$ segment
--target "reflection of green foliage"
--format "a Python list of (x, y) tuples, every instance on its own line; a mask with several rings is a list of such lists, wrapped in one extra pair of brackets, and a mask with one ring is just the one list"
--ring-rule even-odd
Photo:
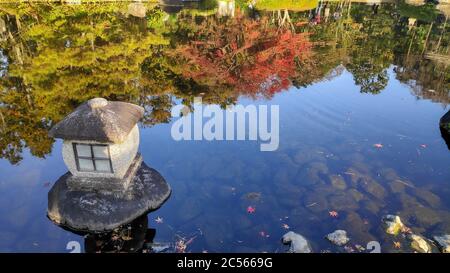
[(438, 12), (436, 9), (435, 5), (434, 5), (430, 3), (419, 6), (409, 5), (405, 3), (400, 3), (398, 7), (398, 11), (400, 15), (409, 18), (415, 18), (421, 21), (426, 22), (430, 22), (428, 23), (435, 21), (438, 14)]
[[(138, 103), (146, 109), (143, 125), (152, 125), (170, 121), (170, 111), (176, 98), (189, 106), (195, 96), (203, 96), (203, 102), (225, 106), (235, 103), (250, 88), (241, 88), (239, 93), (235, 87), (239, 80), (253, 81), (264, 80), (267, 76), (263, 71), (273, 75), (283, 73), (290, 76), (283, 89), (290, 85), (303, 86), (338, 74), (345, 68), (353, 74), (355, 84), (360, 85), (361, 92), (380, 93), (388, 83), (387, 70), (391, 64), (396, 64), (397, 78), (403, 82), (416, 82), (417, 94), (426, 94), (419, 87), (436, 90), (439, 99), (448, 98), (450, 75), (448, 66), (438, 66), (431, 60), (423, 61), (422, 54), (430, 24), (419, 24), (409, 29), (404, 17), (399, 16), (394, 5), (381, 5), (378, 13), (374, 14), (371, 6), (353, 4), (348, 12), (349, 4), (329, 3), (331, 17), (317, 24), (310, 24), (308, 12), (286, 12), (292, 22), (285, 25), (277, 23), (276, 13), (259, 11), (259, 19), (241, 18), (244, 0), (236, 2), (236, 17), (228, 18), (213, 15), (214, 9), (190, 9), (170, 16), (152, 5), (146, 5), (146, 16), (142, 18), (128, 15), (129, 3), (75, 5), (21, 4), (0, 6), (0, 18), (7, 31), (0, 33), (0, 158), (6, 158), (13, 163), (20, 162), (23, 148), (28, 147), (33, 155), (43, 157), (50, 151), (53, 140), (47, 137), (47, 130), (82, 102), (96, 96)], [(202, 57), (219, 65), (211, 66), (231, 71), (237, 82), (227, 81), (212, 71), (190, 78), (189, 70), (177, 57), (183, 48), (200, 49), (199, 53), (190, 54), (187, 60)], [(290, 65), (289, 47), (298, 48), (292, 43), (279, 43), (286, 30), (293, 31), (293, 37), (308, 36), (315, 44), (314, 51), (304, 60), (297, 59), (294, 66)], [(448, 31), (435, 22), (425, 49), (433, 48), (439, 39), (439, 56), (445, 56), (449, 43)], [(299, 5), (297, 1), (266, 1), (275, 9), (290, 9), (288, 3)], [(265, 60), (256, 58), (257, 52), (269, 62), (288, 61), (283, 64), (256, 66)], [(246, 30), (232, 21), (241, 20), (250, 27)], [(273, 32), (254, 33), (248, 30), (263, 30), (262, 25)], [(334, 19), (332, 15), (336, 11), (342, 12), (340, 19)], [(259, 43), (244, 44), (257, 36)], [(206, 17), (194, 16), (201, 11)], [(200, 62), (199, 69), (206, 69)]]
[(318, 0), (256, 0), (256, 8), (260, 10), (266, 10), (270, 11), (277, 10), (283, 10), (285, 9), (293, 11), (299, 11), (310, 10), (317, 7), (318, 5)]
[(32, 5), (4, 6), (0, 15), (4, 20), (9, 33), (8, 37), (0, 42), (8, 61), (7, 74), (0, 79), (0, 105), (9, 105), (0, 109), (6, 130), (2, 130), (2, 139), (0, 143), (1, 157), (5, 157), (14, 163), (19, 161), (23, 145), (28, 147), (35, 156), (42, 156), (49, 152), (53, 140), (47, 137), (47, 131), (52, 122), (58, 121), (80, 103), (95, 96), (101, 96), (114, 99), (119, 98), (127, 100), (140, 95), (142, 91), (138, 81), (141, 76), (141, 64), (150, 53), (149, 48), (153, 45), (167, 45), (168, 41), (163, 37), (162, 11), (151, 8), (146, 18), (137, 18), (127, 15), (127, 5), (121, 4), (68, 6), (62, 5)]
[[(350, 52), (351, 60), (346, 67), (353, 75), (356, 84), (361, 87), (361, 92), (375, 94), (380, 92), (386, 87), (388, 80), (387, 69), (393, 61), (393, 50), (396, 46), (396, 42), (394, 38), (394, 19), (390, 14), (391, 10), (389, 5), (380, 7), (376, 15), (367, 12), (360, 24), (360, 29), (355, 35), (354, 41)], [(360, 9), (354, 10), (355, 14), (361, 14), (362, 10), (371, 8), (361, 6)]]
[(203, 0), (199, 2), (198, 7), (199, 10), (213, 10), (217, 8), (217, 0)]

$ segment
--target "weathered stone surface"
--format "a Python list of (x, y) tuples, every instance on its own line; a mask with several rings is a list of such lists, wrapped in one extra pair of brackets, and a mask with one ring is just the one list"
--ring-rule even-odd
[(401, 220), (399, 216), (395, 215), (386, 215), (383, 219), (383, 221), (386, 226), (386, 233), (390, 234), (395, 235), (399, 234), (404, 228), (404, 225)]
[(414, 234), (410, 234), (408, 237), (409, 240), (411, 240), (411, 247), (416, 251), (420, 253), (429, 253), (431, 252), (431, 248), (424, 238), (420, 236)]
[(56, 223), (70, 228), (76, 230), (101, 231), (111, 230), (122, 225), (130, 222), (141, 215), (158, 208), (166, 201), (171, 192), (170, 186), (166, 182), (162, 176), (155, 170), (142, 163), (128, 189), (122, 193), (116, 192), (86, 191), (80, 190), (70, 190), (67, 184), (67, 180), (72, 176), (69, 172), (59, 178), (48, 194), (48, 217)]
[(442, 253), (450, 253), (450, 235), (444, 235), (440, 236), (434, 236), (433, 238)]
[(310, 246), (308, 242), (303, 236), (292, 231), (290, 231), (285, 234), (284, 234), (282, 238), (282, 242), (285, 244), (290, 244), (290, 248), (289, 248), (288, 252), (293, 253), (311, 253), (312, 251)]
[(145, 110), (140, 106), (128, 103), (115, 101), (108, 101), (102, 98), (95, 98), (83, 103), (65, 118), (54, 126), (49, 132), (50, 137), (61, 138), (67, 140), (84, 140), (114, 143), (120, 143), (124, 141), (132, 129), (143, 116)]
[(347, 236), (347, 232), (344, 230), (337, 230), (327, 235), (326, 237), (329, 241), (338, 246), (342, 246), (346, 244), (347, 244), (350, 239)]

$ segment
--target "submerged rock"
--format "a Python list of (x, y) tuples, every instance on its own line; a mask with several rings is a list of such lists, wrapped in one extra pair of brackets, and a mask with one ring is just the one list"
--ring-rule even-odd
[(385, 222), (386, 228), (386, 233), (390, 234), (395, 235), (399, 234), (404, 228), (405, 227), (401, 220), (399, 216), (395, 215), (386, 215), (383, 219), (384, 224)]
[(261, 192), (250, 192), (246, 194), (243, 196), (243, 200), (244, 199), (251, 201), (259, 201), (261, 200), (261, 196), (262, 196)]
[(329, 241), (338, 246), (342, 246), (346, 244), (347, 244), (350, 239), (347, 236), (347, 232), (344, 230), (337, 230), (332, 233), (328, 234), (326, 237)]
[(348, 194), (357, 202), (358, 202), (364, 199), (364, 195), (360, 192), (357, 190), (353, 188), (348, 190)]
[(408, 239), (411, 240), (411, 247), (415, 250), (420, 253), (429, 253), (431, 252), (431, 248), (424, 238), (420, 236), (413, 234), (412, 234), (408, 236)]
[(285, 234), (284, 234), (282, 238), (282, 242), (285, 244), (290, 244), (290, 247), (288, 252), (293, 253), (310, 253), (312, 252), (311, 247), (310, 247), (308, 242), (303, 236), (292, 231), (290, 231)]
[(338, 175), (330, 175), (329, 178), (330, 181), (332, 186), (337, 189), (340, 190), (345, 190), (347, 187), (346, 183), (343, 178), (342, 176)]
[(420, 200), (424, 202), (431, 207), (435, 208), (439, 206), (440, 206), (440, 197), (428, 190), (417, 188), (413, 188), (412, 191), (413, 195), (414, 195)]
[(450, 253), (450, 235), (443, 235), (441, 236), (434, 236), (433, 238), (434, 240), (437, 244), (439, 248), (442, 253)]
[(334, 209), (335, 210), (355, 210), (358, 208), (358, 204), (350, 195), (345, 192), (341, 193), (340, 193), (330, 196), (328, 200), (330, 207)]

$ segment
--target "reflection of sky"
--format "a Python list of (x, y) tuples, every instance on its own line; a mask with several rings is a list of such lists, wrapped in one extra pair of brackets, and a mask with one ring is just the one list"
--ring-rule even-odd
[[(157, 215), (164, 217), (165, 225), (157, 226), (156, 241), (172, 241), (174, 230), (182, 230), (188, 233), (214, 224), (232, 228), (227, 222), (231, 216), (239, 215), (242, 211), (239, 198), (233, 202), (218, 196), (222, 188), (229, 185), (241, 187), (240, 194), (251, 191), (273, 192), (279, 176), (271, 176), (278, 171), (288, 172), (294, 167), (288, 167), (280, 159), (297, 154), (308, 148), (320, 150), (336, 160), (329, 165), (332, 172), (338, 172), (349, 167), (353, 159), (358, 155), (362, 156), (362, 162), (374, 169), (391, 168), (416, 185), (422, 185), (435, 189), (438, 184), (444, 191), (448, 192), (450, 153), (440, 135), (438, 124), (440, 117), (449, 109), (427, 100), (420, 100), (411, 95), (408, 87), (398, 82), (390, 69), (389, 74), (390, 80), (386, 89), (377, 95), (359, 93), (359, 88), (354, 85), (351, 74), (346, 72), (331, 80), (318, 83), (299, 89), (294, 88), (275, 95), (271, 101), (260, 100), (255, 102), (244, 98), (239, 103), (267, 103), (280, 105), (280, 146), (277, 152), (259, 152), (259, 142), (251, 141), (218, 142), (198, 141), (173, 141), (170, 136), (170, 124), (162, 124), (141, 130), (140, 150), (146, 163), (160, 172), (172, 186), (173, 192), (168, 202), (158, 211), (151, 215), (150, 226), (155, 226), (153, 219)], [(66, 243), (73, 238), (81, 242), (80, 238), (53, 225), (46, 217), (47, 193), (51, 186), (46, 186), (47, 181), (53, 183), (66, 171), (61, 154), (61, 141), (57, 141), (53, 148), (53, 153), (44, 159), (34, 158), (26, 150), (23, 154), (24, 158), (18, 165), (12, 166), (7, 160), (0, 160), (0, 251), (65, 251)], [(184, 221), (182, 213), (186, 199), (191, 199), (198, 205), (199, 217)], [(308, 235), (311, 240), (322, 240), (319, 234), (315, 235), (312, 226), (295, 229)], [(274, 249), (280, 246), (278, 232), (268, 244)], [(261, 219), (266, 228), (280, 223), (269, 223), (275, 216)], [(286, 214), (291, 210), (282, 205), (271, 205)], [(374, 143), (381, 143), (385, 146), (379, 150), (372, 148)], [(262, 178), (254, 174), (255, 170), (269, 175)], [(419, 148), (421, 144), (427, 144), (427, 149)], [(204, 246), (200, 246), (194, 251), (201, 251)], [(222, 249), (234, 249), (231, 245)], [(265, 212), (270, 215), (270, 209)]]
[(0, 77), (2, 77), (6, 75), (8, 67), (8, 61), (6, 56), (4, 55), (3, 51), (4, 50), (0, 48)]

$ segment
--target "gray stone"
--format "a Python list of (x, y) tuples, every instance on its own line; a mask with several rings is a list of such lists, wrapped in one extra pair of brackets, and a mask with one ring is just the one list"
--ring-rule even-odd
[(67, 140), (84, 140), (114, 143), (120, 143), (124, 141), (132, 129), (143, 116), (144, 110), (142, 107), (129, 103), (114, 101), (108, 101), (102, 98), (94, 98), (82, 104), (78, 107), (70, 114), (54, 126), (49, 132), (49, 137), (60, 138)]
[(130, 222), (140, 216), (152, 210), (159, 208), (167, 199), (171, 192), (170, 186), (166, 182), (164, 178), (155, 170), (142, 163), (129, 187), (126, 191), (120, 192), (72, 190), (68, 187), (67, 181), (72, 176), (69, 172), (59, 178), (48, 194), (48, 216), (52, 221), (75, 230), (100, 231), (108, 231)]
[(444, 235), (440, 236), (434, 236), (433, 238), (442, 253), (450, 253), (450, 235)]
[(387, 216), (383, 217), (383, 221), (386, 227), (386, 233), (393, 235), (396, 235), (403, 231), (405, 226), (404, 225), (401, 220), (399, 216), (395, 215), (385, 215)]
[(420, 253), (429, 253), (431, 252), (431, 248), (424, 238), (420, 236), (414, 234), (410, 234), (408, 237), (409, 240), (411, 240), (411, 247), (415, 250)]
[(312, 251), (310, 246), (308, 242), (303, 236), (292, 231), (290, 231), (285, 234), (284, 234), (282, 238), (282, 242), (285, 244), (290, 244), (290, 248), (289, 248), (288, 252), (293, 253), (311, 253)]
[(350, 239), (347, 236), (347, 232), (344, 230), (337, 230), (332, 233), (328, 234), (326, 237), (329, 241), (338, 246), (342, 246), (346, 244), (347, 244)]

